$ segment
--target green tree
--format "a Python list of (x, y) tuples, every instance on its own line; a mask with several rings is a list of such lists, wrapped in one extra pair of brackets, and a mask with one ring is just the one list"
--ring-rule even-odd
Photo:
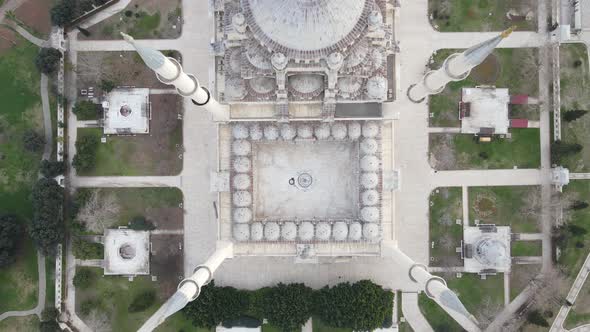
[(280, 284), (267, 290), (262, 300), (262, 309), (264, 317), (268, 319), (269, 323), (280, 328), (284, 331), (299, 331), (301, 327), (312, 315), (313, 301), (313, 290), (301, 283), (287, 284), (278, 283)]
[(577, 143), (568, 143), (557, 140), (551, 144), (551, 159), (553, 163), (560, 164), (563, 160), (563, 158), (579, 153), (583, 148), (583, 146)]
[(549, 323), (548, 322), (539, 310), (536, 310), (529, 312), (526, 317), (528, 322), (535, 325), (543, 327), (549, 327)]
[(96, 104), (89, 100), (84, 100), (77, 102), (75, 106), (73, 107), (72, 112), (81, 120), (94, 119), (98, 119), (99, 109), (99, 105)]
[(589, 203), (582, 201), (577, 200), (572, 203), (571, 208), (575, 210), (579, 210), (587, 208), (589, 205)]
[(354, 330), (367, 331), (382, 327), (392, 312), (393, 300), (393, 293), (385, 290), (380, 286), (368, 280), (363, 280), (353, 284), (347, 283), (341, 283), (331, 288), (327, 286), (321, 289), (316, 295), (314, 301), (314, 311), (324, 323), (332, 327), (351, 328)]
[(144, 311), (154, 304), (156, 300), (156, 293), (153, 289), (149, 289), (142, 292), (136, 295), (128, 307), (128, 312), (132, 313)]
[(200, 295), (197, 299), (189, 303), (183, 310), (184, 315), (192, 320), (194, 326), (206, 328), (212, 328), (222, 323), (223, 321), (237, 319), (245, 313), (248, 308), (249, 300), (247, 291), (238, 290), (232, 287), (215, 287), (213, 280), (209, 285), (202, 287)]
[(23, 229), (22, 225), (14, 215), (0, 215), (0, 267), (4, 267), (13, 263), (15, 260), (18, 244), (21, 240)]
[(74, 168), (79, 171), (87, 171), (93, 169), (95, 165), (96, 159), (96, 155), (98, 148), (99, 142), (99, 138), (95, 136), (84, 136), (79, 139), (75, 143), (77, 154), (74, 156), (72, 164)]
[(86, 289), (93, 285), (95, 280), (95, 276), (92, 272), (92, 271), (86, 268), (79, 268), (76, 272), (76, 273), (73, 279), (73, 285), (81, 289)]
[(112, 81), (103, 79), (100, 83), (100, 87), (103, 92), (111, 92), (116, 86), (116, 84)]
[(42, 160), (40, 167), (40, 171), (43, 176), (47, 178), (53, 178), (59, 175), (60, 175), (64, 174), (65, 170), (65, 163), (62, 161), (56, 161)]
[(44, 309), (41, 314), (41, 320), (44, 321), (49, 321), (56, 320), (58, 316), (59, 312), (58, 311), (55, 307), (48, 307)]
[(45, 74), (52, 74), (58, 69), (59, 65), (59, 61), (62, 56), (61, 52), (54, 48), (41, 48), (36, 58), (35, 63), (39, 71)]
[(57, 244), (63, 240), (64, 227), (63, 218), (63, 202), (64, 196), (63, 189), (55, 180), (51, 179), (41, 178), (34, 186), (32, 191), (33, 213), (33, 217), (29, 231), (32, 238), (38, 248), (46, 254), (53, 254)]
[(40, 322), (39, 328), (40, 332), (61, 332), (61, 329), (58, 324), (57, 321), (53, 320), (54, 321), (46, 321)]
[(570, 122), (575, 120), (585, 115), (588, 111), (584, 110), (571, 110), (563, 113), (563, 118), (566, 122)]
[(24, 147), (27, 151), (34, 152), (38, 152), (42, 150), (45, 144), (45, 139), (35, 131), (33, 130), (28, 130), (24, 132), (23, 137), (23, 141)]
[(62, 0), (58, 2), (51, 8), (50, 13), (51, 20), (54, 25), (60, 26), (64, 26), (74, 19), (75, 13), (75, 8), (76, 4), (75, 4), (74, 0)]

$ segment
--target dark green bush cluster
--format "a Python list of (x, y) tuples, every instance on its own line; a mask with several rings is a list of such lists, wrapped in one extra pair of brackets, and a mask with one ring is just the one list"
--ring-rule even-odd
[(32, 193), (33, 211), (33, 218), (30, 227), (30, 234), (37, 247), (42, 250), (45, 254), (53, 254), (56, 246), (63, 238), (64, 231), (63, 214), (63, 204), (64, 196), (63, 189), (55, 180), (51, 179), (42, 178), (34, 185)]
[(128, 311), (131, 313), (144, 311), (155, 303), (156, 299), (156, 293), (154, 289), (150, 289), (142, 292), (136, 295), (128, 307)]
[(393, 301), (393, 293), (388, 291), (368, 280), (364, 280), (354, 283), (342, 283), (332, 287), (325, 287), (319, 290), (313, 290), (301, 283), (287, 284), (279, 284), (273, 287), (268, 287), (253, 291), (238, 290), (232, 287), (217, 287), (212, 283), (202, 289), (201, 294), (196, 300), (188, 304), (183, 311), (196, 327), (211, 328), (221, 324), (226, 327), (239, 326), (255, 327), (260, 325), (263, 319), (267, 319), (269, 323), (287, 332), (298, 331), (307, 320), (313, 316), (321, 320), (327, 325), (334, 327), (351, 328), (355, 330), (372, 330), (391, 324)]
[(76, 258), (81, 259), (102, 259), (104, 256), (104, 247), (102, 244), (89, 242), (76, 238), (73, 242), (73, 253)]

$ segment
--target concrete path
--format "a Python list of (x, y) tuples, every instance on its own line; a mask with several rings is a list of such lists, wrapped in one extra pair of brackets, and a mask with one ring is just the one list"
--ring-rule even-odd
[(573, 329), (569, 330), (571, 332), (590, 332), (590, 324), (584, 324), (586, 325), (579, 326)]
[(182, 230), (153, 230), (149, 232), (153, 235), (179, 235), (184, 234), (184, 231)]
[(65, 282), (66, 282), (65, 310), (69, 316), (69, 322), (77, 331), (82, 332), (92, 332), (92, 330), (80, 319), (75, 310), (75, 306), (76, 300), (75, 295), (76, 289), (73, 283), (73, 279), (75, 275), (76, 271), (75, 257), (73, 255), (71, 246), (71, 242), (69, 239), (67, 242), (66, 257)]
[[(563, 325), (571, 308), (575, 302), (580, 292), (590, 273), (590, 254), (589, 254), (583, 264), (567, 295), (566, 299), (569, 303), (565, 303), (561, 308), (551, 327), (550, 332), (555, 332), (559, 331), (564, 330)], [(584, 331), (590, 324), (587, 325), (583, 327), (580, 327), (580, 331)]]
[(38, 283), (39, 287), (38, 292), (38, 300), (37, 304), (35, 308), (29, 310), (19, 311), (11, 311), (5, 312), (0, 315), (0, 321), (10, 317), (22, 317), (32, 315), (37, 315), (40, 319), (41, 314), (45, 307), (46, 295), (46, 280), (45, 257), (39, 252), (37, 252), (38, 278), (39, 279)]
[(590, 173), (570, 173), (570, 179), (573, 180), (579, 180), (590, 179)]
[(468, 187), (466, 186), (462, 186), (462, 202), (463, 222), (463, 227), (465, 228), (469, 226), (469, 204), (468, 191)]
[(8, 25), (12, 28), (24, 38), (39, 47), (48, 47), (50, 43), (46, 40), (41, 39), (35, 36), (25, 29), (15, 23), (13, 23)]
[(48, 92), (48, 78), (46, 74), (41, 74), (40, 87), (40, 91), (42, 103), (43, 118), (44, 124), (45, 143), (44, 150), (42, 157), (43, 160), (50, 160), (53, 148), (53, 133), (49, 101)]
[(125, 177), (113, 176), (87, 177), (83, 177), (75, 177), (71, 179), (71, 185), (74, 187), (103, 187), (107, 188), (116, 187), (176, 187), (180, 188), (182, 185), (182, 177), (178, 176), (129, 176)]
[(150, 89), (149, 93), (152, 95), (169, 94), (177, 94), (177, 90), (173, 89)]
[(505, 170), (476, 170), (454, 171), (441, 171), (435, 172), (432, 179), (433, 187), (446, 187), (467, 186), (471, 187), (482, 186), (513, 186), (538, 185), (543, 182), (542, 174), (540, 170), (536, 169), (519, 169), (515, 170), (507, 169)]
[(402, 311), (403, 315), (414, 331), (427, 332), (434, 332), (434, 331), (420, 310), (418, 303), (418, 293), (408, 293), (404, 292), (402, 295)]
[(457, 134), (461, 132), (461, 128), (457, 127), (429, 127), (428, 130), (429, 133), (452, 133)]
[(504, 273), (503, 276), (503, 280), (504, 300), (504, 306), (505, 306), (509, 305), (510, 301), (510, 278), (511, 274), (509, 273)]
[(513, 234), (517, 240), (522, 241), (534, 241), (541, 240), (544, 238), (544, 234), (540, 233), (516, 233), (514, 234)]
[(104, 267), (104, 261), (101, 259), (91, 259), (85, 260), (77, 259), (76, 258), (75, 263), (77, 266), (92, 267), (96, 267), (100, 268)]
[(98, 127), (99, 125), (99, 121), (97, 120), (79, 120), (77, 121), (75, 126), (78, 128), (93, 127)]
[(518, 264), (522, 265), (531, 264), (542, 264), (543, 260), (543, 256), (516, 256), (518, 257), (513, 257), (512, 262), (513, 260), (513, 264)]

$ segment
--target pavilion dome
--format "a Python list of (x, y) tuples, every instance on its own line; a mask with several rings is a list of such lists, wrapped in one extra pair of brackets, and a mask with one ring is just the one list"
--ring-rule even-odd
[(288, 57), (302, 59), (324, 57), (334, 52), (345, 49), (353, 43), (367, 25), (367, 18), (373, 8), (372, 1), (366, 0), (242, 0), (242, 6), (250, 29), (259, 42), (274, 52), (282, 53)]
[(479, 239), (475, 246), (475, 253), (474, 257), (482, 264), (489, 267), (504, 266), (506, 262), (510, 260), (510, 255), (506, 246), (499, 240), (487, 237), (482, 237), (484, 238)]
[(262, 223), (258, 222), (255, 222), (251, 224), (250, 231), (250, 239), (254, 241), (259, 241), (263, 240), (264, 234), (264, 227)]

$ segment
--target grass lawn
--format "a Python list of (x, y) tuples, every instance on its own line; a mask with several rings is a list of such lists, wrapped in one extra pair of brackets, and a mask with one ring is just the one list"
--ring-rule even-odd
[[(43, 130), (42, 110), (39, 89), (40, 74), (35, 67), (34, 61), (39, 48), (19, 38), (16, 46), (4, 51), (0, 57), (0, 97), (3, 103), (0, 112), (0, 214), (17, 214), (24, 224), (28, 222), (32, 216), (32, 208), (30, 198), (31, 188), (37, 176), (41, 152), (29, 152), (24, 149), (22, 139), (23, 133), (27, 130), (34, 130), (42, 134)], [(0, 269), (0, 312), (11, 310), (25, 310), (33, 308), (36, 302), (38, 289), (37, 282), (38, 278), (36, 252), (29, 237), (23, 239), (20, 250), (15, 263), (5, 268)]]
[[(536, 30), (537, 23), (536, 2), (532, 0), (523, 0), (519, 1), (505, 0), (429, 0), (429, 12), (428, 14), (435, 29), (446, 32), (463, 31), (501, 31), (512, 25), (518, 24), (518, 30)], [(516, 10), (516, 16), (519, 18), (509, 19), (506, 14), (511, 10)], [(530, 21), (524, 18), (529, 13)]]
[[(584, 44), (565, 44), (560, 47), (560, 64), (562, 117), (567, 111), (574, 110), (585, 110), (590, 111), (590, 81), (587, 50)], [(590, 113), (574, 121), (570, 122), (562, 121), (562, 141), (575, 143), (586, 144), (583, 150), (579, 153), (563, 160), (563, 166), (568, 168), (574, 172), (586, 172), (590, 171), (590, 147), (586, 143), (590, 141)]]
[(462, 224), (456, 224), (457, 219), (462, 220), (462, 188), (458, 187), (452, 188), (439, 188), (432, 192), (430, 198), (430, 225), (429, 229), (430, 233), (430, 243), (434, 242), (434, 247), (431, 247), (430, 252), (431, 261), (430, 266), (458, 266), (462, 264), (459, 256), (454, 249), (459, 246), (462, 239)]
[[(102, 175), (123, 176), (156, 175), (169, 175), (178, 174), (182, 168), (182, 160), (177, 156), (181, 153), (178, 147), (182, 145), (182, 122), (177, 120), (176, 127), (161, 139), (153, 136), (109, 136), (106, 143), (99, 143), (96, 160), (95, 168), (77, 173), (83, 176), (98, 176)], [(95, 136), (99, 138), (103, 136), (102, 128), (78, 128), (78, 139), (84, 136)], [(151, 145), (155, 143), (162, 143), (162, 145)]]
[(312, 331), (315, 332), (351, 332), (354, 331), (350, 328), (337, 328), (326, 325), (318, 318), (317, 317), (313, 317), (312, 322)]
[(55, 258), (46, 257), (45, 261), (46, 267), (46, 307), (55, 307)]
[(31, 241), (28, 239), (23, 242), (16, 262), (6, 268), (0, 269), (0, 313), (13, 310), (27, 310), (32, 309), (36, 305), (38, 294), (38, 277), (37, 258), (36, 251)]
[(482, 223), (486, 223), (506, 226), (510, 226), (513, 233), (539, 232), (538, 220), (540, 216), (540, 191), (538, 187), (534, 186), (509, 186), (505, 187), (469, 187), (470, 216), (470, 222), (472, 225), (476, 218)]
[(39, 332), (39, 318), (35, 315), (31, 315), (24, 317), (14, 317), (8, 318), (0, 322), (0, 331), (7, 332)]
[[(93, 286), (88, 289), (76, 289), (76, 307), (79, 315), (88, 323), (87, 316), (81, 315), (80, 310), (80, 305), (88, 300), (98, 301), (93, 307), (95, 311), (105, 315), (108, 318), (109, 330), (116, 331), (136, 331), (159, 307), (167, 299), (163, 296), (159, 295), (156, 303), (144, 311), (135, 313), (128, 313), (128, 307), (134, 297), (144, 291), (149, 290), (153, 290), (158, 291), (158, 283), (151, 281), (151, 277), (137, 277), (131, 282), (126, 278), (118, 276), (102, 276), (102, 269), (96, 268), (87, 268), (94, 274), (95, 282)], [(191, 326), (189, 321), (185, 319), (182, 314), (177, 314), (167, 320), (157, 331), (162, 332), (171, 332), (180, 330), (205, 332), (205, 329), (198, 329)]]
[[(573, 281), (590, 250), (590, 236), (581, 234), (572, 238), (566, 242), (565, 246), (560, 247), (561, 251), (560, 255), (558, 259), (558, 263), (561, 267)], [(564, 189), (564, 194), (574, 195), (580, 199), (587, 200), (590, 198), (590, 181), (584, 180), (573, 180)], [(569, 225), (574, 225), (584, 229), (590, 233), (590, 207), (586, 209), (568, 212), (570, 215)], [(578, 249), (575, 244), (579, 242), (584, 246)]]
[(511, 244), (511, 256), (541, 256), (542, 252), (542, 241), (513, 241)]
[(272, 325), (267, 323), (268, 324), (263, 324), (261, 329), (262, 331), (263, 332), (284, 332), (281, 329)]
[(463, 331), (462, 327), (442, 309), (441, 309), (439, 305), (431, 299), (427, 297), (423, 292), (419, 296), (419, 307), (421, 311), (431, 326), (435, 331)]
[[(504, 301), (503, 294), (503, 275), (488, 276), (484, 281), (477, 274), (463, 274), (461, 278), (456, 278), (455, 274), (447, 274), (442, 277), (447, 281), (448, 287), (456, 293), (468, 311), (476, 317), (481, 322), (480, 312), (485, 310), (498, 311), (502, 309)], [(462, 331), (462, 328), (445, 312), (433, 301), (428, 298), (423, 292), (419, 298), (419, 306), (424, 315), (435, 331)]]
[(541, 266), (539, 265), (522, 265), (514, 264), (511, 266), (510, 281), (510, 300), (512, 301), (515, 297), (519, 295), (535, 276), (539, 273)]
[(510, 169), (515, 167), (522, 168), (540, 168), (540, 134), (539, 129), (511, 129), (512, 137), (508, 139), (496, 137), (489, 143), (479, 143), (474, 135), (452, 134), (430, 134), (430, 162), (433, 168), (441, 170), (464, 169)]
[(126, 8), (118, 14), (88, 29), (91, 35), (87, 37), (83, 36), (83, 39), (121, 39), (118, 31), (125, 31), (136, 38), (140, 39), (159, 38), (171, 39), (180, 37), (182, 24), (181, 20), (182, 16), (182, 5), (180, 0), (166, 1), (136, 0), (132, 0)]
[[(473, 69), (470, 75), (463, 81), (449, 83), (441, 94), (429, 96), (429, 111), (433, 114), (429, 121), (432, 127), (456, 127), (460, 126), (457, 109), (463, 87), (474, 87), (478, 85), (493, 85), (499, 88), (509, 88), (511, 94), (526, 94), (533, 96), (538, 96), (538, 84), (533, 82), (538, 82), (538, 50), (530, 48), (522, 48), (518, 49), (497, 49), (479, 66)], [(434, 54), (430, 65), (430, 69), (437, 69), (441, 67), (444, 60), (452, 54), (463, 50), (451, 49), (441, 49)], [(532, 113), (526, 118), (538, 119), (539, 115), (535, 113), (537, 107), (527, 106), (528, 113)], [(517, 116), (522, 116), (522, 110), (518, 110)]]
[(116, 219), (105, 223), (112, 227), (125, 226), (135, 217), (142, 216), (153, 223), (159, 229), (182, 229), (182, 210), (180, 206), (183, 202), (183, 196), (182, 191), (176, 188), (104, 188), (98, 189), (88, 188), (78, 189), (84, 191), (98, 191), (99, 201), (105, 197), (113, 195), (119, 207), (119, 212), (116, 216)]

